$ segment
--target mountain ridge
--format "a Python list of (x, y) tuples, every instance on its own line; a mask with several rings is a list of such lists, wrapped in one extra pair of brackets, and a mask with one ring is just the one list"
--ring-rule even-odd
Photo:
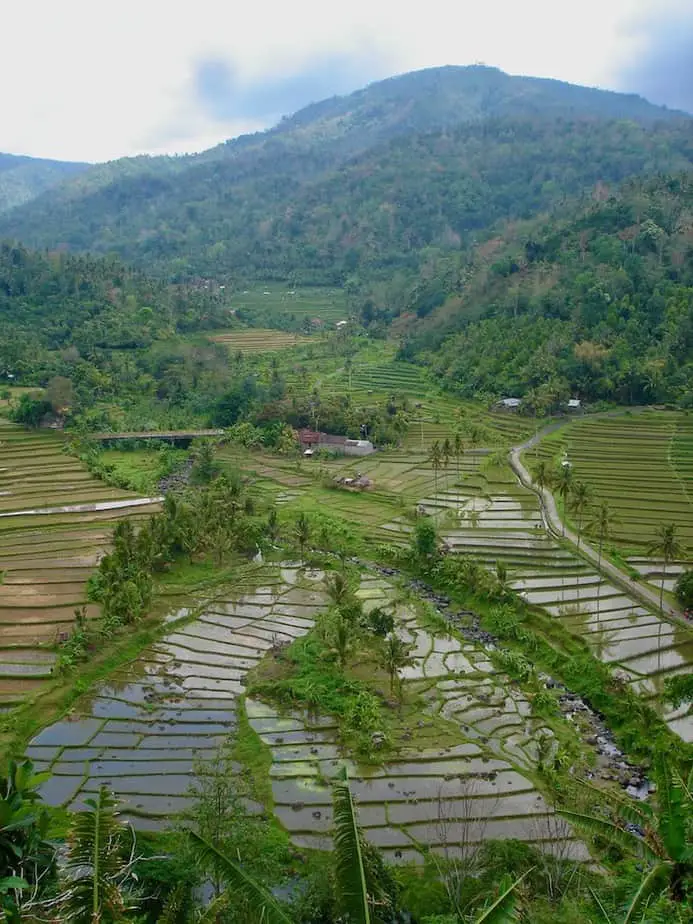
[(87, 163), (63, 161), (53, 159), (37, 158), (25, 155), (15, 155), (0, 152), (0, 215), (5, 213), (34, 199), (43, 192), (58, 185), (66, 179), (88, 170), (91, 166)]
[[(34, 247), (110, 253), (175, 280), (204, 275), (216, 278), (285, 278), (298, 271), (305, 283), (340, 283), (355, 271), (386, 273), (400, 265), (413, 272), (420, 263), (411, 250), (464, 247), (467, 236), (510, 214), (520, 217), (579, 193), (596, 182), (618, 183), (633, 174), (686, 169), (693, 163), (693, 117), (652, 105), (640, 97), (539, 78), (513, 77), (497, 69), (478, 65), (424, 69), (376, 82), (354, 93), (310, 104), (266, 131), (230, 140), (197, 155), (128, 158), (98, 165), (0, 217), (0, 234)], [(402, 239), (401, 225), (412, 226), (416, 240)], [(441, 177), (432, 176), (430, 158), (436, 156)], [(458, 204), (458, 218), (449, 203)]]

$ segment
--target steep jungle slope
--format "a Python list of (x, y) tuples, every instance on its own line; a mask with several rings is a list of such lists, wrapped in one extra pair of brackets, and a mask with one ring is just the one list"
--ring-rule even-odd
[(508, 76), (493, 68), (436, 68), (378, 82), (352, 95), (315, 103), (266, 132), (236, 139), (196, 156), (180, 158), (132, 158), (95, 168), (0, 220), (0, 234), (18, 238), (34, 246), (110, 252), (172, 278), (189, 276), (287, 278), (293, 274), (303, 282), (332, 283), (353, 275), (387, 275), (396, 266), (415, 272), (427, 247), (455, 252), (464, 247), (469, 235), (505, 216), (526, 217), (599, 181), (612, 183), (636, 173), (683, 169), (693, 161), (693, 120), (633, 97), (548, 81)]
[(66, 162), (0, 153), (0, 215), (33, 200), (42, 193), (88, 170), (89, 164)]
[(678, 175), (628, 183), (601, 201), (591, 202), (564, 218), (544, 218), (507, 228), (504, 234), (478, 248), (464, 285), (442, 305), (411, 325), (403, 355), (427, 363), (458, 394), (468, 396), (483, 394), (527, 396), (529, 405), (546, 410), (574, 394), (588, 401), (603, 399), (629, 404), (675, 401), (693, 407), (693, 171)]

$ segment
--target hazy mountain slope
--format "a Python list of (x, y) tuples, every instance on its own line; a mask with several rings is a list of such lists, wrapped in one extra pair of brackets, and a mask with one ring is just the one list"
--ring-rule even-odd
[(544, 409), (574, 393), (589, 401), (603, 399), (633, 404), (672, 400), (693, 407), (693, 172), (630, 183), (603, 201), (593, 202), (563, 218), (536, 220), (506, 230), (504, 236), (480, 248), (462, 286), (445, 304), (414, 324), (404, 354), (431, 365), (442, 380), (461, 395), (497, 394), (527, 395), (531, 404)]
[(0, 214), (5, 213), (14, 208), (29, 202), (45, 191), (89, 169), (89, 164), (55, 161), (0, 153)]
[(31, 205), (32, 220), (19, 229), (32, 246), (51, 247), (65, 243), (75, 249), (116, 252), (124, 259), (166, 275), (187, 276), (286, 278), (292, 273), (305, 282), (335, 283), (354, 273), (361, 278), (387, 277), (398, 269), (413, 273), (431, 250), (458, 253), (498, 220), (529, 217), (579, 195), (597, 183), (616, 184), (633, 175), (688, 169), (693, 163), (693, 122), (660, 125), (656, 132), (636, 123), (595, 120), (568, 121), (536, 118), (532, 120), (495, 119), (472, 123), (441, 133), (403, 136), (370, 150), (337, 167), (325, 167), (320, 148), (302, 152), (275, 151), (268, 145), (253, 158), (242, 162), (215, 161), (159, 171), (153, 162), (60, 208), (51, 193)]
[[(338, 277), (361, 265), (383, 269), (395, 263), (415, 266), (417, 249), (431, 245), (457, 246), (467, 230), (483, 227), (503, 213), (526, 214), (599, 179), (614, 182), (634, 172), (676, 169), (688, 161), (687, 143), (693, 121), (635, 97), (531, 78), (511, 77), (495, 69), (449, 67), (412, 73), (370, 85), (357, 93), (311, 105), (269, 131), (237, 139), (195, 156), (176, 158), (131, 158), (97, 167), (0, 219), (0, 235), (15, 237), (35, 246), (110, 251), (167, 275), (186, 274), (282, 276), (295, 270), (316, 281)], [(528, 181), (544, 175), (541, 195), (523, 195)], [(489, 159), (498, 161), (500, 186), (484, 166)], [(506, 167), (516, 173), (513, 189), (503, 178)], [(616, 162), (622, 140), (623, 156)]]

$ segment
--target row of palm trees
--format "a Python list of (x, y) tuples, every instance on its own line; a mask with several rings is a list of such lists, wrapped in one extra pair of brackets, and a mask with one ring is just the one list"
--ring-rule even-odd
[(481, 442), (484, 434), (483, 428), (477, 424), (471, 423), (466, 426), (465, 433), (460, 429), (456, 430), (452, 440), (446, 437), (442, 442), (436, 440), (431, 444), (428, 460), (434, 470), (435, 490), (437, 495), (438, 478), (439, 472), (448, 469), (451, 459), (455, 458), (456, 466), (457, 481), (460, 482), (461, 459), (466, 447), (478, 446)]
[[(538, 463), (534, 473), (534, 481), (542, 492), (548, 486), (554, 487), (563, 504), (562, 532), (565, 536), (565, 512), (570, 509), (576, 518), (577, 545), (580, 549), (583, 527), (598, 537), (598, 569), (601, 569), (604, 544), (612, 537), (614, 528), (618, 521), (612, 509), (607, 501), (595, 502), (589, 487), (585, 482), (574, 479), (572, 468), (568, 465), (561, 465), (557, 471), (551, 469), (544, 459)], [(683, 550), (677, 534), (677, 527), (675, 523), (662, 523), (657, 528), (655, 537), (647, 547), (647, 554), (662, 560), (662, 570), (660, 586), (659, 605), (660, 613), (663, 613), (664, 591), (668, 568), (671, 563), (682, 555)], [(598, 585), (597, 615), (599, 618), (599, 587)]]

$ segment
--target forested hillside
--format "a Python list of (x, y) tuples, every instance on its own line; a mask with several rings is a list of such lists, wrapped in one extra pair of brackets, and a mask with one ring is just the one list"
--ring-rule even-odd
[[(70, 380), (74, 407), (90, 407), (97, 401), (112, 398), (124, 401), (130, 396), (158, 392), (161, 399), (182, 386), (179, 380), (166, 382), (169, 367), (183, 366), (196, 350), (176, 347), (177, 334), (230, 325), (229, 309), (222, 291), (201, 286), (172, 286), (132, 270), (116, 260), (81, 256), (40, 254), (3, 243), (0, 250), (0, 384), (44, 385), (55, 376)], [(197, 363), (213, 372), (215, 353), (225, 354), (210, 347), (200, 351)], [(189, 389), (194, 387), (194, 376), (187, 380)]]
[(693, 162), (693, 120), (654, 106), (639, 98), (550, 81), (511, 77), (489, 67), (431, 69), (376, 83), (348, 97), (331, 99), (306, 108), (268, 132), (243, 137), (191, 158), (133, 158), (101, 166), (43, 196), (0, 222), (0, 234), (21, 239), (32, 246), (110, 252), (166, 277), (181, 279), (202, 274), (227, 281), (239, 278), (295, 278), (305, 283), (341, 283), (348, 277), (386, 278), (398, 269), (414, 274), (432, 251), (459, 254), (475, 236), (503, 217), (525, 218), (583, 192), (597, 182), (614, 184), (634, 174), (685, 169)]
[(629, 404), (675, 401), (693, 406), (693, 172), (626, 184), (623, 188), (562, 218), (542, 219), (507, 228), (504, 235), (479, 248), (461, 290), (413, 326), (403, 354), (428, 363), (459, 395), (527, 395), (529, 405), (543, 411), (574, 394), (588, 401), (603, 399)]
[(0, 214), (8, 211), (32, 200), (42, 193), (87, 170), (89, 165), (81, 163), (74, 163), (20, 156), (0, 153)]

